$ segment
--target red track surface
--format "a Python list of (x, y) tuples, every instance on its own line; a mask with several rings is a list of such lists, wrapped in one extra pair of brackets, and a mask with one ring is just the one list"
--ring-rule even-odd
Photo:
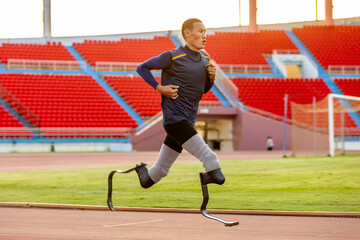
[[(1, 207), (0, 212), (0, 239), (13, 240), (26, 240), (95, 239), (124, 239), (128, 240), (139, 239), (149, 240), (156, 239), (204, 239), (208, 240), (247, 239), (298, 239), (335, 240), (360, 239), (360, 218), (300, 217), (288, 216), (232, 215), (215, 215), (230, 220), (239, 221), (240, 225), (233, 227), (226, 227), (221, 223), (205, 218), (199, 213), (134, 212), (124, 211), (79, 210), (38, 208), (15, 208)], [(0, 171), (5, 172), (92, 167), (129, 165), (142, 161), (152, 164), (158, 154), (150, 151), (140, 153), (91, 153), (77, 154), (70, 153), (58, 154), (0, 154)], [(220, 159), (225, 160), (257, 158), (281, 157), (281, 152), (265, 153), (237, 152), (233, 153), (218, 153)], [(178, 161), (198, 161), (185, 152)]]
[(205, 218), (200, 214), (130, 212), (92, 211), (28, 208), (1, 208), (0, 215), (0, 239), (14, 240), (23, 239), (31, 240), (84, 239), (124, 239), (128, 240), (137, 239), (150, 240), (154, 239), (165, 240), (171, 239), (175, 240), (180, 239), (232, 240), (237, 239), (287, 239), (317, 239), (335, 240), (360, 239), (360, 218), (337, 218), (274, 216), (221, 215), (225, 218), (240, 221), (240, 225), (233, 227), (226, 227), (222, 224)]

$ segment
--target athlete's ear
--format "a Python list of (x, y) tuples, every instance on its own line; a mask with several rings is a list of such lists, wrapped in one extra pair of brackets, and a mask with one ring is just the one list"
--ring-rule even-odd
[(190, 29), (185, 29), (184, 31), (185, 39), (185, 41), (187, 37), (188, 39), (190, 36)]

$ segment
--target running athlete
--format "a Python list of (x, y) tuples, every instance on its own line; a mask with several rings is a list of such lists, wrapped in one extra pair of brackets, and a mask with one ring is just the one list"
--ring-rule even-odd
[[(201, 20), (193, 18), (185, 21), (182, 26), (182, 35), (187, 45), (163, 53), (146, 61), (138, 66), (137, 71), (140, 76), (151, 86), (161, 94), (161, 104), (163, 115), (163, 126), (167, 135), (161, 147), (157, 161), (149, 170), (144, 163), (136, 166), (136, 171), (139, 177), (141, 187), (148, 188), (159, 181), (167, 175), (172, 165), (184, 149), (190, 153), (201, 161), (206, 172), (203, 175), (203, 180), (205, 184), (210, 183), (222, 184), (226, 181), (216, 154), (209, 147), (197, 132), (194, 127), (196, 117), (199, 103), (204, 93), (208, 92), (213, 85), (215, 80), (216, 68), (209, 60), (209, 56), (202, 50), (205, 46), (206, 42), (206, 29)], [(150, 71), (154, 69), (161, 69), (161, 84), (157, 83)]]

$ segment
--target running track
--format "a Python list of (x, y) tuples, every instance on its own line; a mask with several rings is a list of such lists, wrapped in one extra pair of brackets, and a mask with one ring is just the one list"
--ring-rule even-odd
[[(105, 239), (143, 240), (188, 239), (224, 240), (231, 239), (281, 239), (324, 240), (332, 239), (337, 240), (360, 239), (360, 218), (310, 217), (247, 215), (216, 215), (227, 219), (241, 222), (237, 227), (226, 227), (222, 224), (205, 218), (199, 213), (134, 212), (128, 211), (81, 210), (67, 209), (30, 208), (0, 207), (0, 240), (41, 240), (86, 239), (90, 240)], [(26, 171), (73, 168), (130, 165), (142, 161), (152, 164), (155, 160), (157, 153), (149, 152), (139, 153), (94, 153), (24, 154), (0, 154), (0, 172)], [(220, 160), (268, 158), (281, 157), (281, 152), (264, 153), (244, 152), (233, 153), (218, 153)], [(195, 161), (197, 160), (185, 153), (179, 158), (178, 162)]]

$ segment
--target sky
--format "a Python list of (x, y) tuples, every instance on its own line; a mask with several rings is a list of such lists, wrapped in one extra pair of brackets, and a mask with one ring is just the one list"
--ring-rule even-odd
[[(249, 17), (248, 12), (249, 4), (248, 0), (148, 0), (51, 0), (52, 28), (52, 36), (77, 36), (114, 34), (172, 30), (179, 30), (183, 21), (189, 18), (194, 17), (201, 19), (207, 28), (236, 26), (241, 25), (245, 26), (249, 24)], [(0, 0), (0, 38), (11, 38), (42, 37), (43, 33), (43, 0)], [(312, 21), (316, 20), (316, 0), (257, 0), (257, 24), (268, 24), (289, 22)], [(360, 17), (360, 0), (333, 0), (333, 18)], [(325, 0), (318, 0), (318, 20), (324, 20), (325, 16), (324, 11)]]

